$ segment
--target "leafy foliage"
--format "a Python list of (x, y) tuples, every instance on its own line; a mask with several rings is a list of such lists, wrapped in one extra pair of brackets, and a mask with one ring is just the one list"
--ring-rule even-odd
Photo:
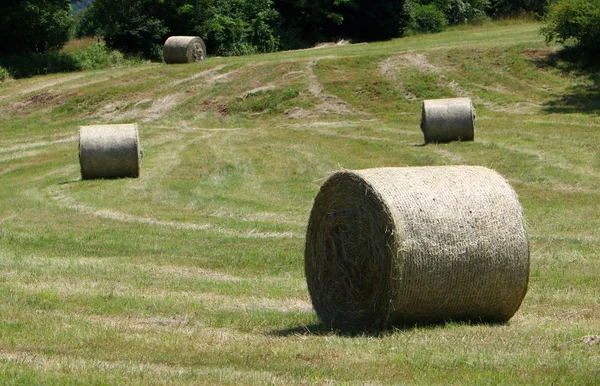
[(577, 48), (578, 47), (587, 52), (595, 55), (600, 54), (600, 0), (561, 0), (550, 6), (549, 11), (545, 19), (546, 25), (542, 28), (542, 32), (548, 42), (553, 41), (566, 44), (571, 40)]
[(488, 16), (496, 18), (506, 16), (514, 16), (523, 13), (532, 13), (538, 15), (542, 15), (545, 13), (547, 5), (553, 0), (522, 0), (518, 1), (512, 0), (490, 0), (490, 3), (486, 9)]
[(281, 15), (280, 32), (284, 47), (289, 48), (303, 47), (317, 42), (330, 41), (344, 38), (356, 41), (364, 41), (383, 40), (401, 36), (408, 25), (409, 17), (408, 0), (315, 0), (311, 1), (297, 0), (275, 0), (274, 6)]
[(279, 42), (272, 29), (278, 14), (271, 6), (271, 0), (263, 0), (252, 2), (245, 0), (176, 0), (167, 2), (160, 0), (133, 0), (126, 2), (118, 0), (95, 0), (91, 7), (85, 12), (77, 32), (78, 36), (92, 35), (94, 34), (103, 36), (108, 46), (153, 59), (161, 59), (161, 48), (168, 35), (200, 35), (206, 42), (209, 53), (221, 55), (237, 55), (258, 52), (270, 52), (279, 48)]
[(61, 73), (95, 69), (106, 68), (137, 64), (141, 62), (138, 58), (126, 57), (118, 51), (109, 49), (103, 44), (94, 43), (84, 49), (69, 53), (59, 52), (33, 53), (25, 53), (4, 55), (0, 56), (0, 81), (11, 77), (16, 79), (29, 77), (51, 73)]
[(9, 78), (10, 78), (10, 73), (4, 68), (0, 66), (0, 82), (1, 82)]
[(416, 4), (414, 7), (412, 23), (412, 29), (417, 32), (424, 33), (431, 33), (440, 32), (444, 30), (448, 23), (443, 12), (439, 8), (432, 4), (426, 5)]
[(273, 32), (272, 26), (277, 19), (278, 13), (271, 6), (271, 0), (259, 0), (252, 2), (245, 0), (228, 0), (224, 1), (217, 1), (213, 6), (209, 7), (207, 20), (198, 28), (206, 38), (208, 44), (215, 47), (212, 52), (219, 55), (240, 55), (261, 52), (269, 52), (276, 51), (279, 47), (279, 40)]
[(11, 53), (30, 52), (41, 53), (59, 49), (68, 41), (70, 28), (72, 24), (70, 2), (69, 0), (4, 0), (0, 6), (0, 53)]

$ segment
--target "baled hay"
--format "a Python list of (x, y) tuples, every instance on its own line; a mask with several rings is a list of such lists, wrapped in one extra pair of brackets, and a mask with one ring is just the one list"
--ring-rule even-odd
[(176, 63), (185, 63), (198, 62), (204, 60), (206, 56), (206, 47), (204, 42), (200, 37), (194, 36), (171, 36), (166, 41), (163, 47), (163, 55), (165, 62), (169, 64)]
[(141, 154), (137, 124), (113, 124), (107, 125), (81, 126), (79, 133), (79, 157), (82, 179), (118, 178), (123, 177), (138, 177), (140, 172)]
[(474, 140), (475, 111), (469, 98), (454, 98), (450, 99), (424, 100), (422, 108), (421, 129), (424, 135), (425, 143), (436, 142), (465, 141), (470, 141)]
[(522, 209), (515, 192), (499, 174), (487, 168), (467, 166), (384, 168), (337, 172), (326, 181), (315, 198), (308, 225), (305, 249), (305, 272), (309, 291), (316, 313), (326, 326), (342, 330), (375, 330), (397, 325), (428, 324), (452, 320), (457, 321), (507, 322), (518, 309), (527, 290), (529, 270), (529, 249)]

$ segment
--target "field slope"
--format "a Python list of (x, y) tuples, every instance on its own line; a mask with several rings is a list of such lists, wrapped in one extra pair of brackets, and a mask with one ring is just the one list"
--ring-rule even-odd
[[(534, 22), (509, 22), (378, 43), (337, 46), (233, 58), (214, 58), (192, 65), (153, 64), (88, 72), (44, 76), (0, 83), (0, 384), (542, 384), (600, 384), (600, 103), (597, 75), (557, 68), (552, 55), (559, 47), (545, 45)], [(323, 329), (312, 309), (303, 274), (304, 233), (313, 198), (327, 175), (337, 169), (456, 164), (482, 165), (497, 170), (514, 186), (525, 209), (531, 246), (531, 282), (522, 307), (508, 324), (499, 326), (454, 324), (393, 330), (378, 336), (342, 336)], [(78, 160), (78, 127), (85, 124), (138, 122), (144, 154), (140, 179), (81, 181)], [(459, 96), (472, 97), (477, 113), (476, 141), (424, 146), (419, 126), (422, 99)]]

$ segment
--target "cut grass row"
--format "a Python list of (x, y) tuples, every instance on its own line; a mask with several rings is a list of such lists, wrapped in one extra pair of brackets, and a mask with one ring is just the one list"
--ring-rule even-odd
[[(596, 384), (600, 381), (600, 345), (586, 344), (582, 337), (600, 334), (599, 229), (600, 119), (588, 92), (594, 88), (593, 76), (562, 71), (549, 57), (558, 47), (545, 45), (537, 32), (539, 24), (513, 22), (378, 43), (230, 58), (211, 58), (199, 64), (176, 66), (145, 64), (140, 66), (0, 82), (0, 310), (0, 382), (32, 384), (240, 384), (368, 383), (373, 384)], [(455, 164), (483, 165), (497, 170), (516, 188), (526, 212), (531, 248), (530, 288), (521, 308), (507, 326), (453, 324), (393, 330), (378, 336), (339, 336), (320, 325), (310, 305), (303, 274), (304, 233), (313, 197), (331, 170), (392, 166), (449, 165)], [(139, 121), (144, 154), (141, 178), (104, 181), (79, 181), (76, 131), (81, 124)], [(419, 124), (422, 98), (470, 96), (475, 104), (478, 120), (474, 142), (423, 146)], [(350, 112), (334, 111), (337, 102)]]

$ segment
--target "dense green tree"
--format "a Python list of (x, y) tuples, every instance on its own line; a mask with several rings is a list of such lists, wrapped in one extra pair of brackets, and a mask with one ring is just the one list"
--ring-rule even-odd
[(103, 37), (109, 47), (159, 60), (162, 46), (169, 35), (198, 35), (205, 40), (208, 52), (212, 54), (229, 55), (274, 51), (279, 48), (279, 42), (273, 31), (273, 27), (277, 20), (277, 12), (273, 9), (271, 0), (173, 0), (169, 1), (159, 0), (97, 0), (85, 11), (78, 29), (78, 35), (98, 35)]
[(275, 35), (273, 27), (276, 23), (279, 15), (272, 7), (272, 0), (217, 0), (208, 9), (208, 16), (197, 30), (206, 38), (207, 44), (214, 46), (212, 52), (219, 55), (239, 55), (260, 52), (271, 52), (280, 48), (279, 38)]
[(587, 54), (596, 55), (600, 55), (600, 0), (560, 0), (550, 6), (549, 11), (544, 20), (546, 24), (541, 30), (547, 41), (555, 41), (565, 44), (569, 42)]
[[(421, 27), (430, 32), (434, 30), (443, 30), (446, 25), (456, 25), (470, 23), (477, 23), (487, 19), (486, 10), (490, 4), (490, 0), (411, 0), (411, 17), (412, 21), (411, 25), (412, 29), (418, 31), (422, 29)], [(444, 21), (440, 19), (440, 11), (442, 13)], [(430, 16), (433, 20), (427, 20)]]
[(109, 47), (121, 50), (128, 53), (156, 59), (160, 57), (160, 48), (168, 29), (157, 15), (161, 14), (164, 8), (160, 1), (148, 0), (97, 0), (84, 12), (77, 35), (97, 35), (102, 36)]
[(0, 53), (10, 53), (33, 52), (40, 53), (60, 49), (68, 40), (72, 21), (70, 0), (3, 0), (0, 6)]
[(546, 7), (554, 0), (490, 0), (490, 5), (485, 9), (488, 15), (495, 18), (507, 16), (515, 16), (524, 13), (531, 13), (535, 15), (543, 15), (546, 11)]
[(285, 48), (292, 48), (310, 45), (322, 41), (330, 41), (340, 39), (349, 39), (355, 41), (365, 41), (382, 40), (401, 36), (408, 24), (409, 16), (407, 5), (409, 0), (275, 0), (275, 7), (281, 15), (281, 23), (280, 32)]
[(408, 22), (409, 16), (405, 2), (408, 0), (354, 0), (350, 1), (345, 1), (340, 12), (343, 18), (341, 26), (341, 34), (346, 38), (358, 41), (369, 41), (382, 40), (399, 37), (401, 36)]

